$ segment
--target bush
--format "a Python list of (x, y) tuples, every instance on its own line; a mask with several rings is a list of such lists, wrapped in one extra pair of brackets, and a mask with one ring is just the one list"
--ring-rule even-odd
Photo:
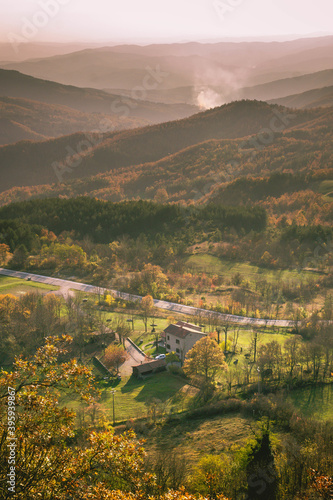
[(228, 413), (239, 412), (244, 406), (244, 402), (235, 398), (231, 398), (226, 400), (220, 401), (212, 405), (203, 406), (203, 407), (192, 410), (186, 417), (190, 419), (202, 418), (210, 416), (223, 415)]
[(248, 416), (262, 417), (265, 416), (283, 426), (289, 428), (291, 419), (295, 411), (295, 409), (291, 403), (287, 401), (283, 393), (276, 394), (271, 394), (267, 396), (263, 395), (256, 395), (249, 401), (247, 401), (243, 408), (243, 412)]
[(169, 365), (168, 366), (168, 370), (171, 374), (179, 376), (185, 379), (187, 379), (188, 378), (184, 372), (182, 368), (176, 365), (171, 365), (173, 364)]

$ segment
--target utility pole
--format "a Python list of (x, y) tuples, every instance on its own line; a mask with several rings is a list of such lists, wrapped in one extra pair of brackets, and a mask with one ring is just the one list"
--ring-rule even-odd
[(218, 326), (216, 329), (216, 330), (218, 338), (218, 344), (220, 344), (220, 336), (221, 330)]
[(258, 394), (260, 394), (260, 369), (258, 365), (257, 369), (258, 377)]
[(113, 425), (115, 425), (115, 395), (116, 391), (117, 390), (113, 389), (112, 388), (111, 393), (113, 397)]
[(258, 334), (256, 330), (254, 333), (254, 337), (253, 341), (254, 345), (254, 363), (256, 362), (256, 358), (257, 346), (257, 334)]

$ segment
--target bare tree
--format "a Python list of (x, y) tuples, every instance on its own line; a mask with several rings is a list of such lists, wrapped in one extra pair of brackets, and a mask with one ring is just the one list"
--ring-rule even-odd
[(284, 346), (285, 360), (287, 367), (289, 370), (289, 377), (291, 378), (293, 374), (294, 369), (298, 362), (299, 358), (301, 342), (301, 337), (298, 335), (294, 335), (285, 341)]

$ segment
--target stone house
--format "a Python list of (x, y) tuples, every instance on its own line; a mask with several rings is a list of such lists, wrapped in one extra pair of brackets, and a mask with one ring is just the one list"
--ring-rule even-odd
[(166, 349), (166, 353), (175, 352), (179, 357), (182, 364), (184, 363), (185, 357), (189, 350), (193, 347), (195, 343), (206, 335), (199, 326), (190, 323), (179, 321), (175, 324), (170, 324), (164, 331), (163, 336), (165, 343)]

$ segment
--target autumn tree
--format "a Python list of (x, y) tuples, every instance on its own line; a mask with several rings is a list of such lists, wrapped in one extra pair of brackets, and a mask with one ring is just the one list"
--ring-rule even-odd
[(192, 489), (206, 496), (210, 499), (214, 499), (219, 498), (222, 493), (226, 491), (228, 487), (228, 483), (231, 483), (232, 477), (239, 471), (233, 470), (232, 460), (226, 456), (210, 455), (204, 455), (200, 460), (194, 469), (190, 482)]
[(207, 336), (206, 336), (196, 342), (192, 349), (187, 353), (183, 369), (186, 374), (191, 378), (195, 378), (199, 377), (203, 379), (205, 386), (209, 381), (213, 382), (217, 373), (222, 370), (227, 370), (227, 366), (225, 362), (225, 358), (223, 353), (215, 340)]
[(151, 471), (155, 474), (157, 486), (161, 492), (165, 492), (170, 488), (175, 490), (180, 488), (185, 482), (188, 471), (188, 466), (186, 458), (183, 454), (179, 454), (171, 449), (165, 448), (159, 450), (154, 457), (149, 457), (146, 463), (147, 470)]
[(286, 340), (284, 344), (284, 354), (286, 365), (289, 370), (289, 377), (291, 378), (293, 375), (293, 371), (299, 360), (299, 355), (301, 344), (301, 337), (298, 335), (294, 335)]
[(24, 244), (20, 244), (15, 250), (12, 258), (10, 262), (11, 266), (14, 268), (23, 268), (25, 265), (29, 254)]
[(225, 351), (229, 348), (227, 346), (228, 344), (228, 332), (232, 325), (230, 318), (226, 317), (224, 319), (220, 321), (220, 325), (224, 334), (224, 349)]
[(161, 204), (165, 203), (168, 199), (168, 197), (169, 197), (166, 189), (164, 188), (158, 188), (154, 197), (154, 201)]
[(113, 344), (112, 344), (106, 349), (104, 357), (104, 363), (107, 367), (108, 368), (116, 368), (117, 373), (118, 373), (120, 365), (124, 363), (128, 357), (128, 355), (126, 351), (122, 345), (120, 346)]
[[(98, 432), (89, 429), (82, 433), (78, 443), (75, 433), (75, 412), (58, 403), (61, 393), (75, 393), (87, 403), (92, 404), (96, 395), (90, 370), (75, 361), (60, 362), (58, 357), (66, 354), (66, 346), (71, 340), (69, 336), (45, 339), (46, 343), (31, 360), (17, 359), (10, 373), (2, 371), (0, 377), (0, 499), (18, 498), (28, 500), (39, 498), (64, 500), (68, 498), (99, 498), (97, 493), (102, 491), (106, 494), (100, 498), (109, 498), (113, 489), (135, 493), (140, 492), (148, 498), (149, 488), (153, 483), (152, 477), (144, 471), (144, 462), (145, 452), (132, 431), (120, 436), (115, 436), (111, 427)], [(15, 457), (14, 474), (15, 479), (14, 493), (8, 490), (7, 482), (9, 450), (8, 443), (15, 443)], [(16, 425), (8, 426), (9, 416)]]
[(131, 283), (131, 289), (136, 292), (143, 296), (147, 295), (151, 295), (155, 298), (160, 291), (165, 289), (167, 281), (167, 276), (163, 272), (160, 266), (149, 264), (144, 265), (142, 271), (136, 273)]
[(258, 350), (258, 357), (257, 359), (259, 368), (262, 375), (269, 370), (269, 373), (273, 374), (276, 369), (278, 376), (279, 380), (280, 378), (281, 369), (282, 361), (282, 353), (281, 346), (278, 341), (273, 340), (265, 344), (260, 346)]
[(129, 324), (125, 321), (123, 317), (117, 317), (112, 323), (112, 327), (116, 332), (118, 336), (119, 340), (119, 342), (125, 345), (125, 339), (129, 336), (130, 332), (130, 328)]
[(3, 243), (1, 244), (0, 245), (0, 266), (5, 265), (10, 254), (10, 247), (7, 245)]

